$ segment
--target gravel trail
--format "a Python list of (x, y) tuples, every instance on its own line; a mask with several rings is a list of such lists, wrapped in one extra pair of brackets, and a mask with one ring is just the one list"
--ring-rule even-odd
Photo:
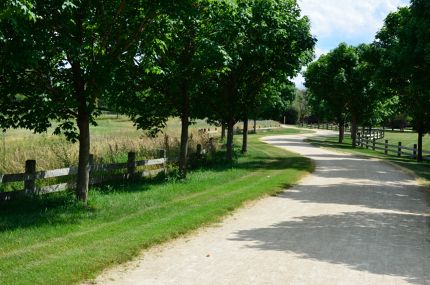
[[(203, 229), (192, 235), (146, 251), (136, 260), (108, 270), (96, 279), (97, 284), (233, 284), (257, 284), (364, 285), (430, 284), (430, 210), (427, 192), (419, 187), (413, 177), (390, 165), (377, 160), (365, 159), (312, 146), (302, 140), (308, 135), (264, 137), (265, 142), (299, 153), (314, 160), (316, 164), (316, 171), (302, 180), (299, 184), (277, 196), (263, 199), (238, 211), (219, 225)], [(332, 134), (327, 131), (317, 131), (319, 135)]]

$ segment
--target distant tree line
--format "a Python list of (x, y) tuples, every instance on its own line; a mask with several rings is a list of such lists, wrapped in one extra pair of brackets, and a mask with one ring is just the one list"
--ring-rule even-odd
[(339, 142), (343, 141), (345, 123), (351, 123), (352, 146), (357, 146), (356, 136), (358, 125), (370, 127), (379, 124), (384, 124), (404, 128), (408, 121), (412, 122), (414, 128), (418, 133), (418, 151), (417, 160), (422, 162), (422, 137), (430, 131), (430, 2), (426, 0), (412, 0), (409, 6), (400, 8), (386, 17), (384, 26), (377, 34), (372, 44), (362, 44), (358, 46), (352, 46), (342, 43), (335, 49), (327, 54), (323, 55), (316, 61), (310, 64), (305, 74), (307, 89), (305, 99), (311, 108), (311, 114), (317, 121), (333, 121), (339, 125)]
[[(182, 123), (179, 167), (181, 178), (187, 175), (188, 128), (194, 119), (206, 119), (227, 129), (226, 160), (231, 162), (233, 158), (233, 126), (239, 121), (244, 121), (246, 129), (248, 120), (266, 117), (282, 117), (295, 92), (290, 79), (312, 60), (315, 38), (311, 36), (309, 19), (302, 16), (296, 0), (138, 0), (130, 2), (123, 0), (92, 1), (88, 0), (2, 0), (0, 5), (0, 127), (4, 130), (11, 128), (25, 128), (44, 133), (56, 121), (55, 134), (64, 134), (69, 140), (79, 142), (79, 162), (77, 179), (76, 198), (86, 203), (88, 196), (90, 142), (90, 125), (96, 125), (98, 117), (103, 110), (114, 110), (130, 116), (137, 128), (156, 133), (165, 128), (168, 118), (178, 116)], [(242, 151), (247, 152), (247, 132), (244, 132)]]

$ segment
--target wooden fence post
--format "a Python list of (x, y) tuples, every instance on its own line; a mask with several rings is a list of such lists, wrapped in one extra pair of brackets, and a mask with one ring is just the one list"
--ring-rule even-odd
[(386, 156), (387, 154), (388, 156), (388, 140), (385, 140), (384, 152)]
[(197, 144), (196, 151), (198, 157), (200, 157), (202, 153), (202, 145), (201, 144)]
[(136, 170), (136, 153), (134, 152), (130, 152), (128, 153), (127, 170), (127, 179), (130, 179), (134, 177)]
[(370, 148), (369, 147), (369, 137), (366, 137), (366, 149)]
[(376, 140), (374, 137), (372, 140), (372, 149), (374, 152), (376, 148), (375, 145)]
[(398, 157), (402, 156), (401, 155), (402, 150), (401, 145), (402, 147), (402, 142), (398, 142)]
[(170, 139), (168, 135), (166, 133), (164, 136), (164, 150), (165, 148), (166, 152), (169, 152), (170, 144), (169, 146)]
[(24, 186), (25, 192), (27, 195), (30, 194), (34, 194), (36, 191), (35, 183), (36, 165), (36, 160), (27, 160), (25, 163), (25, 174), (26, 174), (24, 182)]
[(161, 149), (159, 153), (160, 158), (163, 158), (164, 160), (163, 167), (165, 176), (166, 174), (167, 176), (167, 154), (166, 150), (162, 149)]
[(413, 149), (414, 147), (413, 154), (413, 158), (416, 159), (417, 157), (417, 144), (414, 144)]

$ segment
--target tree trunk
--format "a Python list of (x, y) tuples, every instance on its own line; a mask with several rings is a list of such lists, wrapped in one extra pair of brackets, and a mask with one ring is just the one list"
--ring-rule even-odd
[(89, 177), (89, 173), (90, 167), (89, 163), (90, 149), (90, 138), (89, 119), (87, 113), (80, 111), (78, 115), (77, 122), (79, 130), (79, 154), (78, 171), (77, 178), (76, 195), (77, 199), (81, 201), (86, 204), (88, 199)]
[(357, 116), (354, 114), (352, 114), (351, 127), (351, 132), (352, 146), (354, 149), (357, 145), (357, 132), (358, 128), (357, 123)]
[(422, 126), (419, 126), (418, 129), (418, 143), (417, 148), (418, 146), (417, 155), (417, 160), (418, 162), (422, 162), (423, 160), (422, 148), (423, 142), (423, 136), (424, 134)]
[(187, 174), (187, 163), (188, 153), (189, 127), (189, 117), (185, 115), (181, 117), (181, 141), (180, 145), (179, 166), (179, 174), (181, 178), (186, 178)]
[(248, 119), (246, 116), (243, 123), (243, 136), (242, 147), (242, 151), (240, 151), (244, 154), (247, 153), (248, 137)]
[(181, 94), (182, 98), (181, 131), (181, 140), (179, 160), (179, 174), (181, 178), (186, 178), (187, 174), (187, 165), (188, 151), (189, 129), (189, 124), (190, 104), (186, 84), (184, 84), (182, 88)]
[(226, 136), (226, 123), (225, 125), (224, 121), (222, 121), (221, 126), (221, 139), (224, 140)]
[(253, 121), (253, 133), (256, 134), (257, 132), (257, 121), (255, 118)]
[(234, 120), (232, 120), (230, 119), (227, 124), (227, 139), (226, 150), (227, 148), (226, 156), (226, 160), (231, 163), (233, 160), (233, 147), (234, 129), (234, 124), (235, 124)]
[(337, 125), (339, 125), (339, 143), (343, 143), (344, 137), (344, 122), (341, 122)]

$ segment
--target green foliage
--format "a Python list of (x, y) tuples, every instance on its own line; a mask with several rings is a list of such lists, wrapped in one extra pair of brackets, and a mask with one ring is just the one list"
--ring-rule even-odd
[[(365, 125), (375, 123), (377, 114), (377, 107), (386, 107), (384, 106), (379, 106), (378, 102), (382, 99), (375, 88), (372, 80), (374, 67), (372, 59), (374, 55), (374, 50), (372, 46), (363, 44), (356, 47), (348, 46), (342, 42), (337, 48), (310, 65), (305, 75), (306, 79), (306, 85), (314, 98), (310, 100), (318, 117), (322, 117), (325, 113), (329, 113), (329, 118), (333, 117), (341, 126), (350, 118), (353, 129), (353, 143), (355, 146), (355, 134), (359, 123)], [(342, 133), (340, 132), (340, 142), (342, 139)]]
[[(198, 117), (198, 110), (201, 106), (200, 101), (199, 85), (200, 81), (222, 73), (224, 66), (224, 54), (220, 46), (208, 39), (208, 24), (207, 19), (211, 18), (211, 1), (190, 1), (182, 12), (165, 19), (159, 28), (168, 36), (163, 40), (164, 45), (162, 53), (156, 53), (151, 60), (152, 66), (156, 66), (159, 71), (146, 74), (137, 81), (135, 86), (129, 86), (136, 74), (131, 74), (129, 79), (118, 77), (117, 83), (127, 85), (118, 96), (111, 98), (121, 111), (131, 116), (138, 128), (149, 130), (155, 134), (164, 128), (168, 119), (172, 117), (186, 117), (190, 119)], [(117, 75), (123, 77), (127, 70), (121, 70), (121, 74)]]
[(0, 22), (0, 28), (5, 40), (1, 42), (2, 48), (0, 78), (1, 109), (0, 128), (23, 127), (39, 132), (47, 130), (54, 120), (58, 122), (54, 134), (64, 134), (70, 141), (80, 141), (79, 166), (77, 184), (77, 196), (85, 202), (88, 185), (88, 167), (90, 143), (89, 124), (96, 124), (95, 118), (100, 114), (99, 101), (104, 98), (121, 91), (115, 88), (122, 85), (114, 85), (119, 70), (136, 70), (136, 61), (140, 61), (138, 71), (151, 72), (158, 70), (151, 65), (145, 65), (146, 59), (163, 50), (164, 30), (159, 30), (157, 25), (170, 11), (181, 11), (184, 1), (138, 1), (130, 4), (125, 1), (95, 1), (85, 0), (77, 2), (58, 0), (34, 0), (33, 12), (36, 16), (36, 21), (23, 20), (20, 14), (14, 15), (10, 20)]
[[(84, 113), (90, 122), (95, 123), (95, 118), (98, 114), (98, 100), (109, 93), (115, 93), (112, 83), (112, 74), (119, 68), (124, 69), (134, 65), (135, 58), (150, 53), (154, 53), (162, 48), (161, 35), (150, 23), (167, 7), (174, 9), (179, 5), (176, 0), (169, 4), (164, 1), (142, 1), (132, 4), (114, 1), (106, 2), (83, 1), (78, 4), (57, 0), (59, 1), (35, 1), (33, 12), (37, 15), (36, 21), (19, 21), (19, 29), (13, 26), (10, 21), (3, 23), (1, 29), (7, 39), (4, 43), (2, 73), (2, 95), (9, 97), (10, 122), (40, 132), (49, 127), (52, 120), (61, 121), (57, 129), (57, 133), (64, 132), (69, 139), (76, 140), (78, 135), (76, 121), (79, 113)], [(14, 125), (4, 123), (2, 127), (14, 127)]]
[[(315, 41), (310, 34), (310, 26), (308, 18), (300, 16), (300, 10), (296, 2), (291, 0), (275, 1), (267, 1), (256, 0), (252, 1), (220, 2), (214, 8), (214, 15), (211, 21), (211, 39), (224, 48), (226, 55), (226, 72), (214, 80), (207, 83), (207, 87), (212, 95), (209, 99), (210, 115), (214, 114), (218, 119), (236, 121), (257, 111), (267, 101), (282, 101), (288, 87), (288, 78), (295, 76), (302, 66), (310, 61)], [(220, 104), (224, 108), (219, 108)]]
[(430, 131), (430, 81), (428, 75), (430, 71), (430, 2), (423, 0), (414, 0), (409, 7), (401, 8), (387, 16), (384, 27), (379, 32), (376, 37), (375, 46), (381, 50), (381, 64), (377, 74), (382, 84), (391, 88), (391, 92), (398, 95), (403, 108), (413, 117), (417, 128), (424, 132)]
[(306, 81), (305, 84), (310, 94), (314, 99), (309, 101), (316, 110), (323, 109), (318, 106), (323, 103), (325, 108), (330, 112), (330, 117), (335, 119), (339, 122), (344, 122), (347, 116), (348, 98), (349, 94), (345, 89), (349, 83), (348, 80), (352, 72), (351, 68), (353, 68), (356, 64), (357, 59), (353, 49), (345, 44), (341, 44), (338, 48), (326, 55), (322, 55), (318, 60), (310, 64), (305, 74)]

